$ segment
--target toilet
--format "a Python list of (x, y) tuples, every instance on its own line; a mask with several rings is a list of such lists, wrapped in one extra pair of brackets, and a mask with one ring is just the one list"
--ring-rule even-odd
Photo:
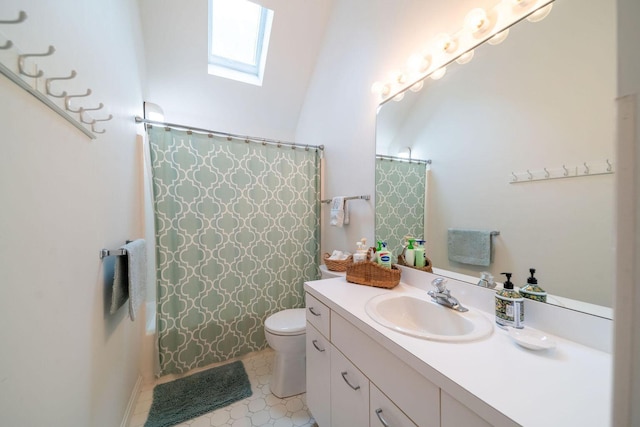
[(280, 399), (306, 392), (306, 323), (305, 308), (287, 309), (270, 315), (265, 322), (265, 336), (269, 345), (275, 352), (274, 364), (270, 384), (271, 392)]

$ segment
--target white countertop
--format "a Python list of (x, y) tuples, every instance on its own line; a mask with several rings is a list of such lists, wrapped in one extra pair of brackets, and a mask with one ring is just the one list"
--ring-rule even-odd
[[(443, 343), (411, 337), (391, 330), (373, 321), (365, 312), (365, 304), (370, 298), (387, 292), (414, 293), (424, 298), (424, 290), (402, 283), (392, 290), (364, 286), (348, 283), (343, 277), (305, 283), (305, 290), (317, 298), (382, 345), (428, 379), (465, 404), (464, 396), (468, 392), (517, 423), (526, 427), (545, 426), (606, 426), (610, 424), (611, 408), (612, 355), (559, 337), (551, 336), (558, 344), (554, 350), (533, 351), (523, 348), (513, 342), (506, 331), (496, 327), (490, 337), (479, 341), (463, 343)], [(494, 321), (493, 315), (476, 309)]]

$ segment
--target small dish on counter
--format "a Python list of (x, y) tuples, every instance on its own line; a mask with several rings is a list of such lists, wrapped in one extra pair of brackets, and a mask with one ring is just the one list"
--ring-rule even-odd
[(528, 329), (523, 329), (509, 328), (508, 331), (509, 336), (519, 345), (532, 350), (544, 350), (556, 348), (556, 342), (548, 336), (543, 333)]

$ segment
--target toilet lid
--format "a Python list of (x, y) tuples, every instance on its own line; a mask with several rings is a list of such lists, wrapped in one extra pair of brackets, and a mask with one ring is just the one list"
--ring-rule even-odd
[(306, 327), (306, 316), (304, 307), (297, 309), (287, 309), (273, 314), (266, 319), (265, 324), (265, 329), (272, 333), (279, 335), (296, 335), (304, 332)]

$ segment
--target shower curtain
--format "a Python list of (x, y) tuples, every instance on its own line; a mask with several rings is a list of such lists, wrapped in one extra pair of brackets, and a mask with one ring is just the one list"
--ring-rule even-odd
[(152, 165), (155, 216), (158, 288), (157, 315), (161, 374), (178, 373), (266, 348), (263, 326), (266, 317), (280, 310), (304, 306), (303, 282), (319, 278), (316, 260), (319, 249), (319, 154), (314, 150), (284, 148), (174, 130), (153, 127), (148, 130)]
[(404, 236), (410, 235), (416, 238), (424, 238), (425, 228), (425, 211), (426, 165), (422, 163), (412, 163), (401, 161), (384, 160), (377, 158), (376, 163), (375, 178), (376, 184), (375, 235), (377, 240), (387, 241), (388, 249), (396, 256), (401, 253)]

